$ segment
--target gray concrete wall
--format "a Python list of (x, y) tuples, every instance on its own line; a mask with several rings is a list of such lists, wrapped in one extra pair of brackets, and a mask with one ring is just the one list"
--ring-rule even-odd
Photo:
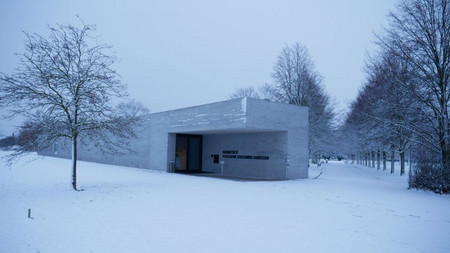
[[(285, 161), (287, 153), (287, 132), (263, 132), (259, 133), (225, 134), (203, 135), (203, 151), (202, 170), (210, 172), (221, 173), (220, 164), (214, 164), (211, 155), (218, 154), (221, 161), (224, 161), (223, 174), (227, 176), (233, 176), (249, 178), (270, 179), (285, 179), (286, 173), (286, 165)], [(223, 151), (237, 151), (237, 154), (224, 154)], [(252, 159), (243, 159), (238, 156), (252, 157)], [(268, 160), (261, 159), (262, 156), (268, 157)]]
[(308, 107), (284, 104), (255, 99), (247, 99), (247, 113), (248, 117), (247, 122), (247, 127), (256, 129), (261, 128), (265, 128), (283, 130), (288, 132), (287, 137), (287, 179), (308, 178), (308, 161), (309, 157), (308, 142)]
[[(135, 138), (127, 140), (122, 149), (117, 149), (116, 152), (106, 149), (98, 147), (102, 145), (102, 140), (95, 141), (97, 142), (87, 140), (83, 141), (79, 138), (78, 155), (78, 159), (80, 160), (101, 163), (132, 167), (141, 168), (150, 168), (148, 158), (150, 150), (150, 137), (148, 121), (146, 122), (142, 128), (136, 129), (138, 138)], [(71, 141), (67, 138), (61, 138), (57, 143), (55, 148), (53, 147), (47, 149), (39, 152), (40, 155), (44, 155), (57, 157), (71, 159)]]

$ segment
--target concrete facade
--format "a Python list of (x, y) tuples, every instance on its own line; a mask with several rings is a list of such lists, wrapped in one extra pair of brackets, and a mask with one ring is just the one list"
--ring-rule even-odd
[[(89, 148), (85, 147), (80, 148), (79, 159), (84, 160), (170, 172), (181, 166), (177, 146), (177, 137), (180, 144), (180, 138), (192, 138), (192, 144), (197, 143), (201, 139), (200, 156), (200, 171), (216, 173), (235, 177), (277, 180), (308, 178), (308, 108), (249, 98), (243, 98), (152, 114), (148, 115), (143, 129), (139, 130), (139, 140), (133, 141), (131, 147), (133, 151), (129, 155), (115, 156), (102, 155), (93, 147)], [(58, 151), (56, 155), (54, 150), (48, 150), (42, 154), (47, 155), (66, 157), (71, 153), (61, 147), (57, 147)]]

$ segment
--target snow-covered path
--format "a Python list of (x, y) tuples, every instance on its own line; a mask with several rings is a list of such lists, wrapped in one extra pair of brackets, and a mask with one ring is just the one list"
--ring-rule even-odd
[[(138, 169), (83, 162), (79, 162), (79, 185), (86, 191), (76, 193), (70, 189), (70, 161), (47, 157), (29, 163), (21, 162), (10, 168), (4, 167), (4, 161), (0, 161), (0, 252), (450, 252), (450, 196), (443, 196), (407, 189), (406, 178), (373, 169), (342, 163), (328, 163), (323, 168), (324, 174), (317, 179), (269, 182), (248, 182), (161, 173)], [(32, 209), (32, 219), (27, 218), (28, 207)], [(318, 173), (313, 169), (310, 174)]]

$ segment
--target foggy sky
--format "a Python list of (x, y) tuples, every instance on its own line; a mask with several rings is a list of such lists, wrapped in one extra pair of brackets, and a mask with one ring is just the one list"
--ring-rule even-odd
[[(112, 45), (116, 54), (121, 60), (115, 67), (128, 87), (129, 95), (148, 106), (151, 112), (156, 112), (225, 100), (236, 89), (272, 82), (270, 75), (277, 56), (285, 45), (300, 42), (307, 47), (319, 73), (323, 75), (325, 88), (329, 95), (336, 99), (338, 112), (344, 110), (355, 96), (364, 79), (363, 67), (366, 56), (375, 50), (373, 33), (382, 31), (382, 25), (386, 24), (386, 14), (395, 7), (396, 0), (327, 0), (309, 1), (305, 0), (249, 1), (209, 1), (205, 0), (181, 1), (153, 0), (149, 1), (129, 0), (125, 1), (61, 0), (1, 0), (0, 5), (0, 30), (2, 34), (0, 41), (0, 71), (11, 74), (18, 60), (14, 53), (23, 52), (25, 37), (21, 30), (46, 35), (46, 24), (79, 24), (76, 14), (80, 15), (86, 24), (97, 24), (98, 42)], [(11, 124), (17, 125), (21, 122), (0, 119), (0, 134), (12, 134)]]

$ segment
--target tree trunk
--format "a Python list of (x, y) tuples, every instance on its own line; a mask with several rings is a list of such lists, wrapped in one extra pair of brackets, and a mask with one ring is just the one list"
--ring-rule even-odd
[(395, 164), (394, 165), (395, 161), (395, 151), (391, 151), (391, 174), (395, 173), (394, 172)]
[[(443, 164), (442, 173), (442, 183), (441, 183), (444, 189), (441, 189), (445, 191), (450, 191), (450, 126), (448, 108), (448, 91), (446, 90), (441, 96), (440, 104), (442, 113), (441, 114), (439, 122), (439, 129), (440, 145), (442, 157), (442, 166)], [(440, 85), (441, 90), (445, 90), (443, 88), (447, 86), (448, 82), (442, 81), (441, 80)]]
[(450, 143), (447, 143), (446, 145), (445, 141), (441, 141), (441, 145), (442, 163), (443, 167), (442, 176), (442, 181), (444, 189), (442, 190), (446, 191), (449, 191), (450, 189)]
[(373, 151), (371, 152), (372, 160), (372, 168), (375, 168), (375, 152)]
[(377, 170), (380, 170), (380, 163), (381, 163), (380, 159), (381, 153), (380, 155), (380, 150), (378, 150), (377, 153)]
[(383, 151), (383, 171), (386, 171), (386, 161), (387, 163), (386, 159), (387, 161), (387, 156), (386, 151)]
[(410, 147), (409, 152), (409, 174), (408, 172), (409, 178), (409, 182), (411, 182), (412, 178), (412, 150)]
[(77, 175), (76, 171), (77, 161), (77, 135), (75, 134), (72, 138), (72, 185), (74, 190), (77, 191)]
[(405, 173), (405, 154), (404, 150), (403, 150), (399, 152), (400, 158), (400, 164), (401, 166), (400, 175), (404, 175)]

